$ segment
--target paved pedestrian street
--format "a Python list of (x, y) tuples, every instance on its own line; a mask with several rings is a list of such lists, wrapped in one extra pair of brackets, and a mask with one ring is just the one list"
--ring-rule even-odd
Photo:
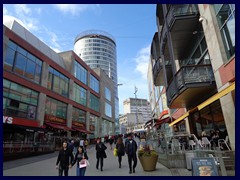
[[(125, 155), (122, 160), (122, 168), (119, 168), (118, 163), (117, 157), (113, 156), (113, 150), (110, 150), (110, 145), (106, 143), (107, 147), (106, 154), (107, 152), (107, 157), (104, 161), (104, 166), (102, 171), (96, 169), (96, 155), (95, 146), (93, 145), (90, 146), (90, 149), (87, 150), (90, 164), (86, 171), (86, 176), (169, 176), (182, 175), (184, 176), (192, 174), (186, 170), (184, 171), (176, 169), (175, 170), (171, 170), (157, 162), (156, 171), (147, 172), (143, 171), (142, 167), (139, 160), (136, 169), (136, 173), (129, 174), (128, 162), (127, 161), (127, 156)], [(13, 161), (3, 162), (3, 176), (58, 176), (58, 171), (56, 168), (56, 163), (58, 152), (53, 153), (44, 155), (21, 159), (15, 160)], [(69, 176), (76, 176), (76, 163), (69, 171)], [(184, 175), (180, 173), (186, 172)], [(172, 173), (177, 171), (177, 173)]]

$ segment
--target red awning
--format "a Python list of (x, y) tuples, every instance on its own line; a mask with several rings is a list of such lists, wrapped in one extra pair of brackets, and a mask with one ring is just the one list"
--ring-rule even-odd
[(164, 119), (162, 118), (166, 115), (168, 115), (168, 110), (164, 110), (164, 112), (163, 110), (159, 118), (160, 119)]
[(94, 134), (92, 132), (82, 129), (76, 128), (74, 127), (73, 129), (83, 133), (90, 134)]
[(163, 119), (159, 119), (154, 126), (154, 127), (157, 126), (158, 126), (164, 123), (168, 123), (172, 120), (171, 119), (170, 117), (167, 117)]
[(80, 132), (85, 133), (86, 133), (86, 130), (77, 128), (74, 127), (73, 129)]
[(51, 123), (45, 122), (45, 124), (52, 127), (56, 129), (61, 129), (67, 131), (74, 131), (74, 130), (66, 126), (57, 124), (53, 124)]

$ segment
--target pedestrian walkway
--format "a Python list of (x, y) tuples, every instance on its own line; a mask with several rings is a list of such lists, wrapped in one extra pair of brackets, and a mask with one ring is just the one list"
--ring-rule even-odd
[[(118, 162), (117, 158), (113, 154), (113, 150), (110, 150), (110, 145), (106, 143), (107, 147), (106, 154), (107, 152), (107, 159), (104, 159), (104, 166), (102, 171), (96, 169), (96, 155), (95, 146), (93, 145), (90, 146), (90, 149), (87, 150), (89, 158), (90, 165), (86, 171), (86, 176), (175, 176), (180, 175), (187, 176), (191, 175), (191, 172), (186, 172), (189, 170), (182, 169), (180, 174), (178, 169), (173, 171), (157, 162), (156, 171), (147, 172), (143, 170), (139, 161), (136, 168), (136, 173), (129, 174), (129, 170), (128, 163), (126, 154), (123, 158), (122, 163), (122, 168), (118, 168)], [(58, 152), (50, 154), (16, 160), (3, 163), (3, 176), (58, 176), (58, 171), (56, 168), (56, 163)], [(69, 170), (69, 176), (76, 176), (76, 165)]]

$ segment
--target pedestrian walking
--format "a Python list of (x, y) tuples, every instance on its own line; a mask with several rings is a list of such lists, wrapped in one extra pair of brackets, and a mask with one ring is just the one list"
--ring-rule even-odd
[(76, 171), (76, 175), (79, 176), (83, 176), (85, 175), (86, 169), (87, 166), (83, 167), (80, 167), (80, 163), (87, 164), (85, 161), (88, 160), (88, 156), (86, 150), (85, 152), (83, 146), (79, 146), (73, 162), (72, 161), (72, 165), (73, 167), (76, 162), (77, 162)]
[[(132, 133), (128, 134), (128, 138), (125, 142), (125, 149), (126, 153), (128, 156), (129, 171), (130, 175), (132, 172), (135, 173), (135, 169), (137, 165), (137, 153), (136, 155), (137, 149), (137, 145), (136, 141), (132, 139), (132, 134), (130, 134)], [(132, 161), (134, 162), (132, 167)]]
[(68, 176), (68, 172), (70, 166), (71, 169), (72, 165), (71, 167), (71, 162), (72, 162), (74, 158), (72, 152), (73, 151), (71, 151), (67, 148), (67, 144), (68, 145), (66, 141), (63, 142), (63, 146), (62, 150), (59, 151), (59, 153), (56, 164), (56, 168), (59, 169), (59, 176), (62, 176), (64, 171), (64, 176)]
[(114, 136), (109, 136), (109, 142), (111, 151), (112, 149), (112, 145), (114, 141)]
[(123, 141), (123, 140), (120, 136), (117, 140), (116, 146), (118, 159), (119, 164), (119, 168), (121, 168), (122, 156), (126, 155), (125, 154), (125, 147)]
[(96, 148), (96, 154), (97, 162), (96, 166), (97, 170), (99, 166), (99, 160), (100, 162), (100, 166), (102, 172), (103, 170), (103, 159), (107, 157), (106, 154), (105, 150), (108, 148), (103, 144), (105, 143), (102, 143), (100, 137), (99, 139), (98, 137), (97, 142), (95, 150)]

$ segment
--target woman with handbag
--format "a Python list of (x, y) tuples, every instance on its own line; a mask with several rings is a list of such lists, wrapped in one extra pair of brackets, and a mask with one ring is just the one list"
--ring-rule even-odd
[(96, 154), (97, 162), (96, 166), (97, 170), (99, 166), (99, 160), (100, 162), (100, 166), (102, 172), (103, 170), (103, 159), (107, 157), (106, 154), (105, 150), (108, 148), (103, 144), (105, 143), (102, 143), (100, 137), (99, 139), (98, 137), (97, 142), (95, 150), (96, 148)]
[(88, 165), (88, 157), (86, 151), (85, 152), (83, 146), (79, 146), (73, 162), (72, 163), (72, 167), (77, 161), (76, 174), (78, 176), (84, 176), (85, 174), (86, 168)]
[(125, 154), (125, 147), (123, 141), (123, 140), (120, 136), (117, 140), (116, 146), (118, 159), (119, 164), (119, 168), (121, 168), (122, 156), (126, 155)]

